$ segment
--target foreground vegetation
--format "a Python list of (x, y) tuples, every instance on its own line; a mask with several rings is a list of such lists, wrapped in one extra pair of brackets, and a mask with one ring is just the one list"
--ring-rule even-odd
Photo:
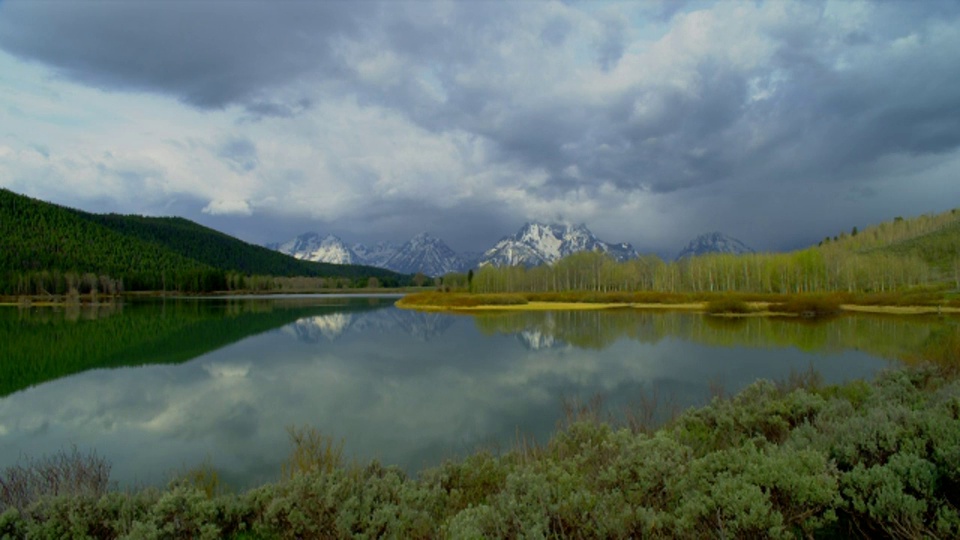
[(450, 461), (413, 477), (379, 463), (345, 465), (338, 444), (311, 429), (291, 429), (294, 448), (278, 482), (238, 494), (224, 494), (212, 468), (201, 468), (161, 488), (122, 493), (108, 490), (102, 460), (93, 455), (64, 454), (6, 469), (0, 477), (0, 536), (15, 538), (131, 538), (500, 537), (682, 538), (695, 537), (958, 537), (960, 529), (960, 383), (937, 367), (886, 372), (873, 383), (855, 382), (840, 386), (821, 386), (815, 376), (799, 376), (782, 383), (759, 381), (731, 399), (716, 398), (709, 406), (685, 412), (657, 431), (641, 420), (615, 424), (592, 408), (573, 409), (569, 421), (544, 446), (526, 442), (502, 456), (481, 452), (460, 461)]

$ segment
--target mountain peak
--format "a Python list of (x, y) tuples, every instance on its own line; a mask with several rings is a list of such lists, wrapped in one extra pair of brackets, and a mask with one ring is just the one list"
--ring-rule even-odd
[(583, 251), (602, 251), (621, 261), (637, 257), (637, 254), (629, 244), (611, 244), (601, 241), (583, 224), (557, 223), (548, 224), (536, 221), (524, 223), (515, 235), (504, 237), (495, 246), (484, 253), (480, 260), (480, 265), (508, 266), (513, 265), (536, 266), (542, 264), (551, 264), (572, 253)]
[(714, 231), (701, 234), (689, 242), (685, 248), (677, 255), (676, 260), (712, 253), (724, 253), (735, 254), (754, 253), (753, 249), (749, 247), (739, 240), (718, 231)]
[(421, 232), (403, 245), (386, 261), (385, 266), (406, 274), (419, 272), (431, 276), (440, 276), (450, 272), (464, 271), (466, 265), (462, 259), (440, 239), (433, 236), (426, 232)]
[(267, 247), (303, 260), (339, 264), (360, 264), (360, 257), (337, 236), (330, 234), (323, 236), (315, 232), (308, 232), (298, 236), (292, 240), (284, 243), (268, 245)]

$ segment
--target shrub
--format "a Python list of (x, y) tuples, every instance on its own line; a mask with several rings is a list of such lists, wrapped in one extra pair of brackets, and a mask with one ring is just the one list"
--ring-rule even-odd
[(282, 466), (282, 477), (289, 480), (298, 475), (314, 473), (330, 473), (343, 466), (343, 441), (334, 442), (333, 438), (325, 435), (315, 428), (308, 426), (298, 427), (290, 425), (287, 429), (293, 448), (287, 460)]
[(708, 301), (706, 308), (706, 312), (710, 314), (744, 314), (751, 313), (755, 311), (751, 306), (742, 300), (735, 298), (724, 298)]
[(109, 478), (111, 466), (106, 460), (95, 453), (83, 454), (74, 446), (69, 452), (62, 450), (52, 455), (5, 468), (0, 475), (0, 514), (10, 508), (14, 508), (23, 513), (29, 506), (43, 497), (62, 495), (98, 497), (106, 493), (110, 484)]
[(221, 479), (219, 473), (208, 459), (199, 465), (182, 471), (178, 472), (173, 480), (174, 483), (191, 487), (198, 490), (203, 493), (209, 498), (216, 496), (222, 495), (226, 492), (226, 488)]
[(807, 318), (821, 317), (834, 315), (840, 312), (840, 306), (843, 302), (838, 296), (822, 295), (800, 295), (788, 299), (782, 302), (776, 303), (770, 306), (770, 310), (776, 312), (793, 314)]

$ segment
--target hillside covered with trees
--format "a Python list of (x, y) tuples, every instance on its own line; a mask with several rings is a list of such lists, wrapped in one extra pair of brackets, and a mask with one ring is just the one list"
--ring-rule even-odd
[(73, 290), (82, 293), (96, 291), (110, 293), (136, 290), (202, 292), (243, 288), (251, 283), (272, 283), (264, 276), (325, 278), (339, 284), (364, 285), (373, 277), (382, 285), (398, 285), (406, 282), (406, 276), (374, 267), (337, 265), (301, 261), (259, 246), (255, 246), (185, 219), (93, 214), (48, 203), (0, 188), (0, 294), (13, 295), (65, 294)]

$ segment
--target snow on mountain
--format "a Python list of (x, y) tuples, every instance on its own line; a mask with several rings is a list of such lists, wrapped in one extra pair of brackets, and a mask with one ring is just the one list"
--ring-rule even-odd
[(563, 257), (581, 251), (600, 251), (609, 254), (617, 260), (622, 261), (638, 257), (637, 253), (629, 243), (611, 244), (601, 241), (588, 229), (583, 225), (555, 224), (547, 224), (532, 222), (524, 225), (515, 235), (503, 238), (493, 247), (485, 252), (480, 259), (479, 265), (508, 266), (517, 265), (534, 266), (542, 264), (551, 264)]
[(270, 244), (265, 246), (300, 259), (339, 264), (355, 264), (373, 266), (410, 274), (421, 272), (431, 277), (440, 276), (450, 272), (466, 272), (472, 265), (457, 254), (440, 239), (425, 233), (418, 234), (409, 241), (401, 245), (384, 242), (377, 243), (371, 247), (358, 243), (348, 247), (340, 238), (333, 235), (322, 236), (311, 231), (284, 243)]
[(386, 268), (386, 263), (390, 258), (394, 256), (400, 247), (400, 245), (387, 242), (380, 242), (370, 247), (360, 243), (354, 244), (352, 247), (353, 252), (358, 256), (362, 264), (383, 268)]
[(747, 246), (741, 241), (719, 232), (712, 232), (699, 235), (688, 243), (686, 247), (677, 255), (676, 260), (711, 253), (724, 253), (735, 254), (752, 253), (755, 251)]
[(397, 249), (395, 253), (383, 264), (385, 268), (399, 272), (408, 274), (420, 272), (429, 276), (439, 276), (452, 272), (464, 271), (466, 262), (441, 240), (426, 233), (420, 233)]
[(270, 244), (265, 246), (298, 259), (335, 264), (363, 264), (358, 255), (339, 238), (333, 235), (327, 235), (323, 237), (314, 232), (308, 232), (282, 244)]
[(526, 224), (513, 236), (505, 237), (487, 252), (460, 254), (455, 252), (440, 239), (426, 233), (421, 233), (402, 245), (383, 242), (370, 246), (358, 243), (350, 246), (334, 235), (321, 236), (312, 232), (301, 235), (288, 242), (266, 246), (301, 259), (328, 263), (369, 265), (408, 274), (421, 273), (433, 277), (453, 272), (465, 272), (470, 269), (489, 264), (496, 266), (517, 265), (533, 266), (553, 263), (563, 257), (581, 251), (600, 251), (609, 254), (620, 262), (639, 256), (629, 243), (611, 244), (601, 241), (583, 225), (566, 225), (531, 222)]

